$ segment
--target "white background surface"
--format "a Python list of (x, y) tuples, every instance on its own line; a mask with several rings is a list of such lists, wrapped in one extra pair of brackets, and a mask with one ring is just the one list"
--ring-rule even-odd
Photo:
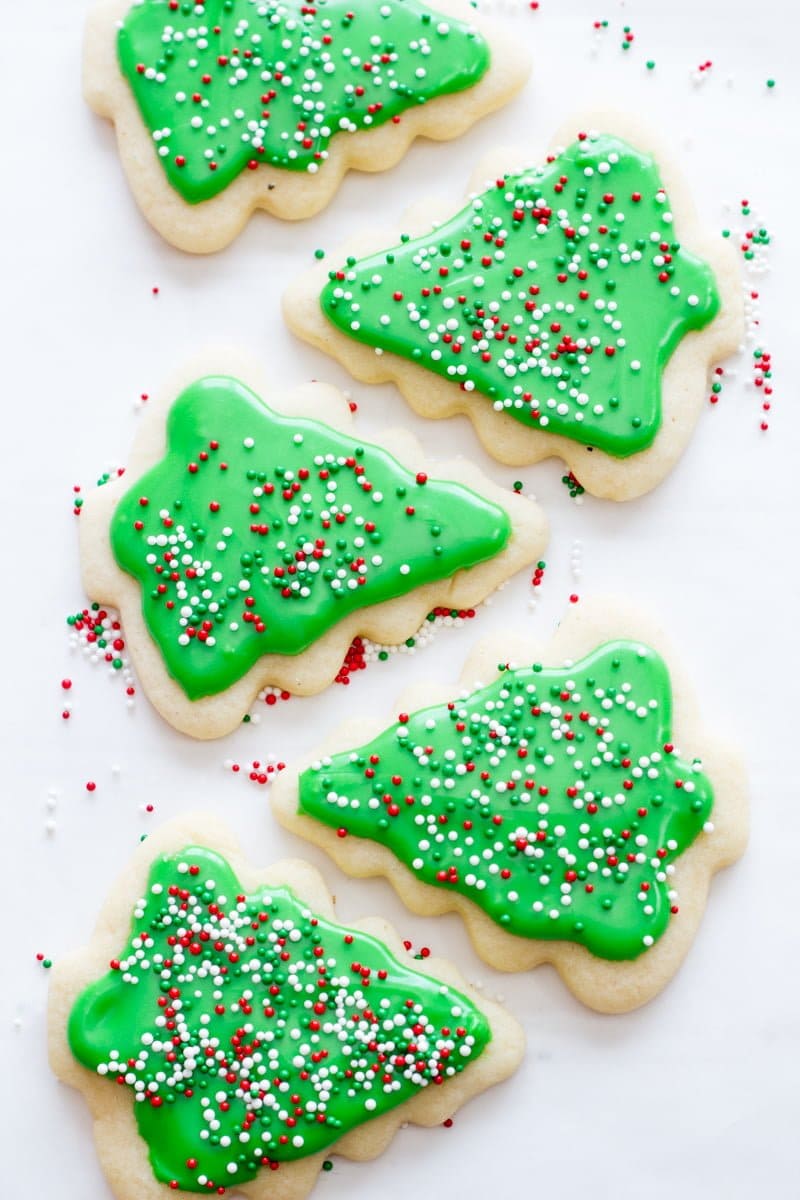
[[(3, 193), (3, 539), (7, 564), (3, 701), (5, 894), (2, 1042), (6, 1195), (108, 1200), (83, 1101), (49, 1076), (43, 1039), (47, 976), (35, 960), (37, 950), (57, 958), (88, 938), (101, 900), (143, 831), (199, 805), (226, 817), (260, 863), (304, 849), (270, 819), (266, 790), (224, 770), (224, 759), (288, 758), (337, 724), (345, 709), (393, 711), (393, 698), (413, 676), (456, 679), (471, 641), (497, 625), (529, 628), (545, 641), (572, 593), (625, 592), (662, 617), (692, 670), (709, 722), (745, 746), (752, 781), (753, 833), (748, 856), (714, 883), (706, 918), (683, 970), (662, 996), (638, 1013), (612, 1019), (584, 1011), (549, 970), (503, 978), (479, 963), (456, 917), (428, 921), (408, 915), (385, 882), (350, 883), (314, 848), (304, 852), (325, 871), (344, 919), (374, 912), (388, 916), (402, 935), (453, 959), (492, 996), (501, 995), (528, 1030), (529, 1054), (515, 1079), (459, 1112), (451, 1129), (402, 1131), (380, 1162), (358, 1166), (337, 1158), (314, 1194), (321, 1198), (506, 1195), (591, 1194), (616, 1198), (797, 1197), (798, 982), (797, 871), (800, 822), (795, 754), (798, 687), (796, 492), (798, 434), (796, 322), (797, 304), (797, 6), (793, 0), (674, 0), (668, 4), (560, 0), (492, 6), (530, 45), (536, 72), (525, 94), (454, 145), (417, 144), (401, 166), (382, 177), (351, 176), (324, 216), (294, 228), (258, 216), (234, 246), (212, 259), (189, 258), (164, 245), (138, 214), (122, 179), (111, 128), (83, 107), (79, 84), (83, 0), (5, 1), (1, 53)], [(205, 342), (232, 339), (263, 358), (278, 385), (318, 376), (352, 389), (365, 437), (398, 422), (414, 428), (432, 454), (462, 451), (504, 483), (520, 477), (548, 509), (553, 533), (539, 609), (532, 614), (528, 578), (521, 578), (475, 621), (410, 658), (396, 658), (319, 697), (279, 706), (223, 743), (193, 744), (158, 720), (142, 696), (128, 713), (120, 680), (69, 652), (64, 617), (82, 605), (70, 489), (125, 461), (137, 421), (133, 401)], [(278, 296), (293, 274), (360, 225), (395, 221), (410, 201), (431, 193), (459, 201), (473, 161), (495, 142), (527, 142), (533, 161), (571, 110), (611, 101), (640, 113), (673, 142), (710, 228), (741, 227), (737, 202), (746, 195), (773, 236), (772, 271), (756, 283), (763, 294), (762, 330), (777, 369), (770, 431), (762, 435), (758, 394), (747, 386), (749, 352), (716, 408), (705, 410), (690, 450), (668, 481), (646, 499), (625, 505), (568, 499), (557, 462), (524, 471), (500, 469), (483, 454), (465, 420), (430, 425), (413, 416), (392, 387), (365, 390), (329, 360), (293, 341), (279, 319)], [(73, 718), (62, 722), (62, 676), (72, 677)], [(575, 583), (569, 560), (575, 539), (583, 541), (583, 578)], [(692, 86), (691, 71), (710, 58), (714, 65), (701, 87)], [(595, 57), (592, 21), (610, 20)], [(623, 23), (636, 33), (632, 50), (620, 51)], [(59, 790), (55, 814), (46, 811), (47, 791)]]

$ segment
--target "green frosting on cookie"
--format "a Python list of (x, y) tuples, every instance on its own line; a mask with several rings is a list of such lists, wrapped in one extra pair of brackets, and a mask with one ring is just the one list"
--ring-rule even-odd
[(460, 484), (432, 480), (403, 468), (388, 452), (311, 419), (280, 417), (237, 379), (209, 376), (189, 386), (174, 403), (168, 415), (166, 454), (118, 503), (111, 526), (111, 545), (118, 564), (141, 583), (144, 619), (170, 674), (192, 700), (221, 692), (241, 678), (264, 654), (299, 655), (344, 617), (360, 609), (402, 596), (425, 584), (444, 580), (501, 552), (512, 534), (508, 513)]
[(503, 669), (495, 682), (451, 703), (404, 715), (371, 743), (317, 762), (299, 778), (299, 811), (348, 835), (370, 839), (388, 847), (419, 881), (467, 897), (503, 929), (522, 938), (572, 941), (609, 960), (635, 959), (661, 938), (677, 908), (670, 880), (674, 863), (703, 830), (713, 807), (712, 787), (697, 761), (682, 760), (671, 744), (672, 701), (669, 675), (662, 659), (646, 646), (623, 641), (604, 645), (568, 668)]
[(311, 5), (288, 0), (206, 0), (201, 4), (177, 0), (140, 0), (132, 6), (119, 29), (117, 44), (120, 68), (128, 82), (170, 185), (192, 205), (219, 194), (241, 173), (265, 163), (291, 171), (323, 171), (332, 138), (401, 121), (403, 113), (436, 98), (474, 86), (489, 68), (489, 47), (475, 29), (414, 0), (317, 0)]
[(380, 941), (315, 914), (286, 887), (265, 887), (246, 895), (228, 863), (212, 849), (193, 846), (153, 862), (147, 886), (132, 915), (129, 935), (106, 975), (83, 990), (69, 1016), (68, 1041), (77, 1061), (115, 1085), (128, 1088), (139, 1133), (146, 1143), (152, 1172), (160, 1182), (186, 1191), (212, 1193), (251, 1181), (262, 1167), (275, 1168), (326, 1149), (352, 1129), (399, 1106), (430, 1085), (442, 1084), (479, 1058), (492, 1037), (486, 1016), (460, 992), (401, 963)]
[(543, 166), (502, 178), (430, 233), (362, 259), (352, 258), (331, 276), (320, 297), (323, 313), (342, 333), (431, 370), (529, 428), (561, 435), (624, 459), (651, 446), (662, 424), (662, 379), (666, 364), (684, 336), (707, 325), (719, 310), (719, 299), (712, 269), (676, 242), (670, 203), (655, 161), (614, 136), (584, 136)]

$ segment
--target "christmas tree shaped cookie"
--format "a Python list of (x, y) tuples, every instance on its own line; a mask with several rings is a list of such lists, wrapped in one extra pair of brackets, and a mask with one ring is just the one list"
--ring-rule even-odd
[(169, 241), (187, 251), (208, 252), (228, 244), (257, 207), (289, 220), (310, 216), (327, 205), (349, 167), (375, 172), (396, 163), (417, 135), (451, 139), (510, 98), (527, 79), (527, 59), (514, 42), (485, 23), (466, 0), (443, 0), (433, 6), (418, 0), (318, 0), (312, 5), (280, 0), (100, 0), (88, 22), (84, 62), (85, 93), (92, 108), (115, 122), (121, 156), (131, 187), (146, 216)]
[(93, 1111), (98, 1154), (112, 1189), (121, 1200), (151, 1200), (171, 1193), (216, 1194), (246, 1188), (248, 1195), (302, 1200), (312, 1188), (327, 1152), (368, 1160), (385, 1149), (402, 1121), (436, 1124), (476, 1093), (508, 1076), (521, 1061), (523, 1032), (499, 1007), (477, 996), (448, 963), (432, 960), (408, 966), (399, 939), (382, 921), (365, 921), (346, 929), (335, 921), (330, 896), (320, 876), (304, 863), (284, 863), (257, 874), (245, 863), (225, 830), (206, 817), (171, 823), (143, 844), (107, 904), (90, 947), (60, 962), (53, 977), (49, 1021), (52, 1066), (60, 1078), (81, 1090)]
[(613, 606), (600, 604), (565, 621), (546, 660), (567, 665), (543, 665), (499, 639), (481, 648), (467, 666), (462, 694), (431, 689), (404, 705), (391, 724), (371, 722), (340, 731), (327, 746), (279, 780), (273, 799), (278, 817), (292, 829), (319, 843), (351, 874), (386, 874), (412, 909), (427, 912), (460, 911), (481, 956), (499, 969), (518, 970), (553, 961), (575, 994), (598, 1010), (621, 1011), (643, 1003), (664, 985), (680, 963), (700, 918), (711, 874), (740, 855), (746, 835), (743, 772), (735, 754), (702, 734), (674, 670), (634, 616), (608, 618)]
[(237, 726), (260, 689), (271, 684), (302, 695), (320, 691), (334, 679), (354, 636), (370, 636), (387, 645), (405, 641), (435, 606), (471, 607), (527, 562), (540, 557), (546, 538), (544, 519), (535, 504), (500, 489), (464, 462), (437, 466), (445, 481), (431, 477), (415, 443), (401, 434), (389, 438), (390, 450), (356, 439), (349, 411), (340, 393), (314, 384), (280, 401), (278, 413), (234, 375), (216, 374), (190, 380), (148, 411), (126, 474), (90, 495), (81, 513), (81, 548), (86, 590), (93, 599), (120, 608), (133, 663), (152, 702), (175, 727), (200, 737), (218, 736)]
[(572, 131), (541, 166), (517, 167), (526, 157), (505, 151), (478, 169), (466, 208), (435, 223), (416, 214), (416, 228), (400, 237), (386, 233), (364, 236), (331, 256), (333, 267), (312, 271), (286, 294), (285, 312), (293, 331), (342, 360), (360, 379), (396, 381), (411, 404), (425, 416), (469, 415), (488, 451), (500, 461), (522, 465), (555, 455), (563, 457), (587, 491), (619, 499), (641, 494), (659, 482), (679, 457), (697, 420), (710, 364), (737, 346), (742, 328), (742, 301), (732, 254), (699, 232), (681, 184), (660, 154), (652, 154), (649, 136), (609, 117), (596, 132)]

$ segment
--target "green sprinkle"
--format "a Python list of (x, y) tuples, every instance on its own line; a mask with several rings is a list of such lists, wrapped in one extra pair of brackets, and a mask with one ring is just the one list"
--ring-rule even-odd
[(320, 260), (324, 259), (325, 255), (325, 249), (317, 248), (314, 253), (316, 259)]
[(330, 1172), (333, 1168), (333, 1162), (327, 1159), (323, 1162), (322, 1167), (323, 1171)]

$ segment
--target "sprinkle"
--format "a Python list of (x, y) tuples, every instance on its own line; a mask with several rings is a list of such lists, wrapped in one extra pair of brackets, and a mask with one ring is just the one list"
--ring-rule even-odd
[(97, 602), (70, 615), (66, 619), (71, 647), (82, 651), (83, 655), (94, 665), (106, 664), (111, 676), (119, 680), (124, 688), (128, 708), (133, 706), (136, 688), (119, 616), (113, 609), (101, 607)]

